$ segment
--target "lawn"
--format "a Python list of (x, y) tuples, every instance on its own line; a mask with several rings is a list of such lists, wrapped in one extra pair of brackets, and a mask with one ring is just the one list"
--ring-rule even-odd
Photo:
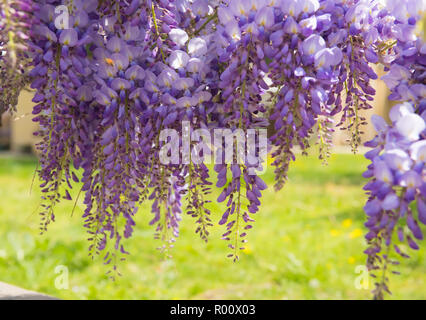
[[(226, 258), (228, 251), (226, 242), (220, 240), (222, 227), (214, 227), (207, 245), (195, 235), (192, 217), (183, 215), (181, 234), (173, 251), (173, 259), (166, 261), (157, 249), (159, 242), (153, 239), (153, 229), (147, 224), (151, 217), (148, 206), (142, 208), (138, 214), (136, 230), (133, 237), (124, 243), (131, 254), (120, 266), (122, 276), (115, 282), (109, 280), (105, 274), (108, 269), (100, 259), (92, 261), (87, 254), (86, 232), (82, 226), (82, 204), (78, 202), (75, 214), (71, 217), (73, 202), (65, 202), (57, 207), (57, 220), (45, 235), (38, 235), (39, 218), (37, 212), (40, 194), (36, 183), (30, 195), (30, 185), (37, 162), (31, 158), (0, 158), (0, 280), (32, 290), (43, 292), (64, 299), (293, 299), (370, 299), (369, 289), (356, 289), (357, 268), (365, 263), (363, 234), (365, 233), (363, 207), (366, 197), (362, 189), (364, 181), (361, 175), (367, 164), (362, 156), (340, 154), (332, 157), (327, 167), (314, 157), (301, 157), (292, 165), (288, 183), (282, 191), (275, 193), (272, 188), (273, 176), (270, 170), (264, 177), (271, 188), (265, 192), (261, 209), (255, 218), (256, 222), (248, 237), (249, 244), (238, 263), (233, 263)], [(402, 261), (400, 276), (391, 275), (392, 298), (426, 299), (425, 279), (426, 265), (426, 249), (423, 241), (420, 252), (410, 251), (411, 259)], [(58, 276), (64, 276), (63, 267), (68, 268), (69, 289), (58, 287)], [(222, 206), (212, 202), (213, 219), (217, 222), (223, 210)]]

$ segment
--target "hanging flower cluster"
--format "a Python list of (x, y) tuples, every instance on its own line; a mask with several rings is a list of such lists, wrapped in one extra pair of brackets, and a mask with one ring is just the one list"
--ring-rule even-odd
[[(237, 260), (261, 203), (262, 192), (267, 187), (259, 175), (267, 164), (260, 156), (265, 149), (271, 151), (276, 175), (276, 189), (283, 188), (296, 146), (306, 151), (315, 135), (319, 137), (320, 157), (325, 160), (330, 152), (331, 134), (336, 127), (351, 132), (350, 144), (354, 152), (361, 143), (362, 125), (366, 123), (360, 111), (371, 108), (375, 93), (370, 81), (378, 78), (372, 66), (380, 63), (388, 72), (384, 79), (392, 91), (391, 99), (407, 101), (392, 112), (392, 126), (375, 119), (380, 135), (368, 144), (375, 149), (367, 154), (373, 162), (365, 176), (373, 179), (366, 188), (371, 196), (365, 210), (369, 216), (369, 266), (376, 268), (381, 239), (390, 239), (395, 223), (406, 214), (409, 229), (417, 225), (408, 204), (414, 201), (424, 211), (424, 196), (421, 191), (425, 178), (423, 167), (425, 84), (425, 46), (416, 35), (416, 25), (425, 11), (424, 1), (364, 0), (82, 0), (15, 0), (7, 11), (1, 6), (0, 43), (5, 49), (8, 66), (0, 70), (10, 71), (10, 61), (31, 61), (31, 87), (36, 90), (33, 113), (38, 124), (40, 163), (38, 171), (43, 192), (42, 231), (55, 219), (55, 205), (63, 198), (71, 200), (69, 189), (78, 185), (86, 208), (83, 216), (92, 254), (104, 253), (105, 262), (113, 266), (113, 276), (118, 273), (117, 262), (127, 254), (122, 239), (131, 237), (135, 224), (134, 217), (143, 201), (151, 201), (156, 238), (162, 240), (161, 250), (168, 254), (178, 234), (183, 212), (195, 218), (197, 232), (203, 240), (207, 240), (212, 222), (207, 198), (213, 183), (221, 190), (217, 201), (227, 204), (219, 222), (225, 229), (222, 238), (228, 242), (230, 259)], [(258, 144), (245, 156), (251, 140), (259, 142), (261, 137), (251, 135), (253, 130), (273, 129), (264, 146)], [(16, 52), (5, 31), (10, 25), (29, 50)], [(226, 135), (218, 141), (204, 140), (204, 136), (216, 136), (217, 129)], [(32, 19), (32, 33), (25, 32), (26, 19)], [(212, 153), (214, 159), (213, 174), (208, 165)], [(12, 25), (10, 17), (16, 17), (22, 24)], [(24, 14), (4, 14), (19, 11)]]
[[(401, 256), (408, 257), (395, 242), (398, 240), (393, 235), (397, 233), (400, 243), (407, 242), (412, 249), (420, 249), (414, 239), (423, 240), (423, 235), (418, 223), (418, 221), (426, 225), (426, 207), (425, 198), (426, 194), (425, 167), (426, 154), (425, 115), (421, 116), (415, 113), (412, 105), (408, 102), (394, 106), (390, 113), (392, 125), (388, 126), (380, 116), (373, 116), (373, 122), (378, 134), (373, 140), (367, 143), (368, 146), (374, 148), (365, 155), (372, 163), (364, 174), (365, 178), (373, 178), (365, 187), (369, 194), (369, 199), (364, 208), (369, 220), (364, 224), (370, 230), (366, 236), (370, 246), (365, 252), (368, 256), (367, 266), (373, 271), (380, 269), (383, 273), (377, 282), (374, 292), (376, 298), (383, 298), (383, 292), (389, 292), (385, 270), (397, 262), (389, 258), (392, 249)], [(416, 215), (413, 209), (413, 203), (417, 203), (418, 214)]]
[(389, 292), (387, 271), (394, 265), (400, 263), (390, 257), (392, 251), (405, 258), (410, 257), (400, 248), (405, 241), (411, 249), (419, 250), (416, 240), (423, 240), (423, 235), (418, 222), (426, 224), (426, 208), (425, 204), (426, 188), (426, 170), (425, 166), (426, 154), (426, 84), (426, 46), (414, 33), (417, 20), (422, 18), (424, 3), (414, 1), (390, 2), (388, 8), (393, 14), (392, 19), (387, 15), (383, 15), (380, 33), (388, 43), (381, 46), (378, 51), (388, 73), (382, 78), (391, 91), (389, 100), (404, 101), (392, 108), (389, 115), (392, 125), (388, 125), (380, 116), (373, 116), (372, 121), (379, 135), (365, 145), (372, 148), (365, 157), (372, 162), (363, 176), (371, 179), (364, 188), (368, 191), (369, 199), (364, 208), (369, 220), (364, 224), (369, 230), (366, 236), (369, 246), (365, 252), (368, 256), (367, 265), (376, 279), (374, 294), (375, 299), (382, 299), (385, 292)]
[(33, 23), (31, 13), (34, 8), (32, 0), (9, 0), (0, 2), (0, 126), (1, 124), (1, 114), (14, 108), (17, 104), (19, 94), (24, 87), (29, 84), (28, 70), (30, 65), (29, 60), (27, 41), (29, 39), (31, 27)]

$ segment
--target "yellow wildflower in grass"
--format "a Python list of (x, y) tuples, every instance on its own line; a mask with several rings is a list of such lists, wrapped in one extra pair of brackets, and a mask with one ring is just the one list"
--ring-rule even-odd
[(363, 231), (361, 229), (357, 228), (353, 230), (349, 235), (350, 238), (352, 239), (360, 237), (363, 235)]
[(343, 219), (342, 226), (345, 228), (349, 228), (352, 224), (352, 220), (350, 219), (345, 219), (344, 221)]
[(249, 245), (245, 245), (245, 247), (242, 251), (243, 253), (248, 255), (252, 254), (252, 250)]
[(285, 235), (281, 237), (281, 240), (284, 242), (289, 242), (291, 240), (289, 236), (287, 235)]
[(334, 237), (336, 237), (340, 235), (341, 233), (342, 232), (336, 229), (331, 229), (330, 231), (330, 235)]
[(354, 264), (356, 262), (355, 258), (351, 256), (351, 257), (348, 258), (348, 263), (350, 264)]

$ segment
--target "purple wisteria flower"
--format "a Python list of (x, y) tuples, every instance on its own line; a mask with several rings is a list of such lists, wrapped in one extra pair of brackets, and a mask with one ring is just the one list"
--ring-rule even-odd
[(30, 80), (28, 73), (30, 66), (30, 58), (28, 54), (29, 49), (27, 43), (31, 32), (31, 28), (34, 22), (32, 12), (37, 6), (31, 0), (13, 0), (0, 2), (0, 126), (3, 113), (7, 111), (14, 111), (18, 101), (18, 97), (22, 89), (27, 86)]
[[(225, 140), (208, 148), (215, 156), (214, 175), (207, 164), (208, 155), (185, 137), (219, 129), (239, 138), (249, 139), (249, 130), (270, 129), (267, 147), (272, 153), (277, 189), (283, 188), (296, 146), (305, 153), (317, 134), (321, 160), (330, 154), (331, 135), (335, 128), (346, 129), (350, 135), (350, 145), (355, 152), (361, 141), (362, 127), (367, 121), (360, 112), (371, 107), (375, 92), (371, 82), (377, 78), (374, 65), (382, 65), (386, 73), (382, 78), (392, 92), (389, 98), (399, 102), (389, 113), (391, 124), (379, 117), (371, 118), (378, 135), (366, 145), (372, 149), (365, 156), (372, 162), (364, 174), (369, 181), (365, 187), (370, 197), (364, 208), (367, 215), (368, 265), (371, 270), (386, 269), (392, 261), (384, 250), (385, 246), (406, 257), (404, 247), (396, 245), (394, 236), (415, 250), (423, 236), (419, 224), (426, 221), (425, 183), (426, 45), (418, 34), (418, 23), (424, 16), (425, 2), (421, 0), (320, 0), (131, 0), (104, 1), (90, 0), (13, 0), (0, 2), (0, 114), (16, 105), (19, 92), (32, 78), (31, 88), (35, 90), (33, 116), (38, 125), (40, 164), (38, 171), (42, 193), (42, 232), (55, 218), (55, 206), (62, 198), (70, 200), (70, 188), (79, 185), (85, 206), (83, 217), (89, 236), (91, 254), (102, 254), (106, 263), (112, 266), (112, 276), (119, 274), (116, 263), (129, 253), (124, 249), (124, 240), (132, 235), (135, 225), (134, 217), (142, 203), (150, 202), (155, 237), (163, 241), (159, 248), (168, 255), (179, 233), (179, 226), (184, 211), (195, 219), (197, 233), (206, 241), (213, 223), (208, 204), (212, 178), (219, 191), (218, 202), (224, 202), (225, 210), (217, 222), (226, 228), (222, 236), (231, 250), (230, 258), (237, 261), (261, 204), (262, 192), (267, 186), (258, 174), (266, 164), (256, 157), (261, 154), (261, 147), (254, 148), (254, 154), (244, 158), (239, 150), (245, 143), (232, 144)], [(177, 162), (163, 163), (164, 149), (169, 144), (179, 150), (193, 150), (187, 158), (179, 156)], [(386, 281), (376, 283), (375, 298), (381, 298), (388, 289)], [(181, 136), (162, 138), (166, 130), (179, 132)], [(226, 148), (234, 150), (232, 159), (224, 157)], [(68, 20), (56, 9), (65, 5)]]

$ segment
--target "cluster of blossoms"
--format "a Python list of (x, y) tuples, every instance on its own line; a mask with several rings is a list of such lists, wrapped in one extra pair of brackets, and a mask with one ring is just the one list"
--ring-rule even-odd
[[(370, 270), (386, 270), (391, 263), (398, 263), (390, 259), (391, 247), (401, 256), (408, 257), (396, 243), (398, 238), (399, 242), (407, 242), (410, 247), (415, 250), (419, 248), (413, 237), (418, 240), (423, 240), (423, 235), (418, 223), (418, 221), (426, 225), (426, 183), (425, 179), (426, 143), (426, 113), (421, 116), (415, 113), (412, 105), (408, 102), (394, 106), (390, 113), (392, 125), (387, 125), (383, 118), (374, 115), (373, 122), (379, 134), (366, 145), (372, 148), (365, 156), (372, 161), (364, 175), (367, 178), (372, 178), (364, 188), (369, 194), (369, 199), (364, 208), (369, 220), (364, 225), (370, 230), (366, 236), (370, 246), (365, 252), (368, 256), (367, 264)], [(389, 291), (387, 283), (386, 273), (377, 281), (374, 293), (376, 298), (382, 298), (385, 291)], [(412, 203), (417, 203), (418, 214), (413, 213)], [(383, 253), (383, 247), (387, 248)], [(394, 237), (396, 232), (398, 237)]]
[[(150, 201), (157, 238), (163, 240), (162, 250), (167, 253), (178, 235), (183, 211), (195, 218), (197, 234), (206, 241), (213, 223), (208, 204), (213, 178), (220, 191), (218, 201), (227, 205), (219, 221), (226, 228), (222, 238), (229, 242), (230, 258), (237, 260), (261, 203), (262, 192), (267, 186), (256, 172), (266, 165), (259, 157), (246, 156), (241, 151), (248, 146), (234, 141), (240, 133), (246, 140), (255, 139), (247, 133), (253, 129), (271, 129), (266, 148), (273, 153), (277, 189), (283, 188), (296, 146), (306, 151), (315, 135), (319, 137), (320, 158), (327, 158), (331, 144), (331, 134), (337, 126), (351, 133), (350, 145), (355, 151), (361, 141), (362, 125), (367, 122), (360, 114), (360, 110), (369, 109), (375, 93), (370, 81), (378, 78), (372, 66), (380, 63), (388, 73), (383, 79), (392, 91), (391, 99), (408, 102), (393, 110), (391, 127), (375, 120), (380, 135), (369, 144), (375, 149), (367, 155), (373, 162), (365, 176), (373, 179), (367, 186), (370, 198), (365, 210), (369, 216), (369, 267), (377, 268), (382, 238), (390, 244), (392, 231), (404, 215), (416, 239), (421, 237), (409, 205), (416, 200), (421, 222), (424, 217), (424, 150), (425, 68), (425, 45), (416, 35), (416, 25), (425, 11), (424, 1), (360, 0), (39, 0), (32, 1), (14, 0), (8, 12), (0, 5), (0, 45), (6, 48), (0, 63), (9, 63), (0, 72), (10, 72), (11, 64), (31, 61), (31, 86), (35, 91), (34, 121), (38, 122), (40, 163), (38, 171), (43, 192), (42, 231), (55, 219), (55, 205), (63, 198), (71, 200), (69, 189), (79, 184), (86, 208), (83, 217), (89, 233), (90, 251), (94, 255), (105, 251), (104, 260), (116, 267), (117, 261), (127, 254), (122, 239), (131, 237), (135, 224), (134, 217), (143, 201)], [(215, 129), (227, 130), (233, 138), (221, 142), (212, 149), (216, 156), (213, 176), (207, 164), (207, 154), (186, 138), (201, 130), (210, 136)], [(167, 164), (159, 160), (170, 155), (162, 147), (172, 143), (189, 155)], [(16, 49), (4, 31), (13, 26), (18, 43), (29, 45), (28, 54)], [(176, 139), (162, 135), (169, 130), (177, 130), (182, 134)], [(25, 32), (27, 18), (32, 20), (32, 33)], [(231, 160), (225, 156), (230, 144), (234, 152)], [(255, 146), (254, 155), (262, 153), (261, 146)], [(19, 18), (20, 24), (11, 24), (11, 17)], [(376, 292), (377, 297), (386, 287), (382, 284)], [(0, 90), (12, 82), (2, 81)], [(414, 247), (414, 241), (407, 236), (407, 241)], [(341, 121), (334, 125), (336, 115)], [(33, 14), (27, 15), (31, 5)]]
[(403, 257), (409, 257), (402, 248), (404, 242), (408, 243), (409, 247), (415, 250), (420, 249), (414, 239), (423, 240), (423, 235), (418, 222), (426, 224), (426, 209), (425, 205), (426, 187), (426, 170), (425, 166), (426, 154), (426, 84), (426, 44), (416, 36), (415, 30), (417, 21), (421, 20), (426, 4), (422, 1), (388, 1), (387, 7), (378, 13), (378, 19), (373, 29), (367, 31), (383, 41), (377, 46), (378, 58), (382, 63), (387, 73), (382, 79), (391, 91), (389, 99), (403, 102), (393, 107), (389, 115), (392, 125), (388, 125), (381, 117), (373, 116), (372, 121), (379, 135), (365, 145), (372, 148), (365, 156), (372, 162), (363, 176), (372, 179), (364, 186), (370, 196), (364, 208), (369, 220), (364, 224), (369, 230), (366, 236), (369, 246), (365, 252), (368, 256), (367, 265), (373, 276), (377, 278), (379, 269), (382, 273), (375, 283), (374, 295), (375, 299), (382, 299), (385, 292), (389, 292), (387, 272), (393, 264), (400, 263), (391, 258), (392, 250)]
[(0, 126), (1, 124), (1, 115), (5, 112), (15, 107), (17, 103), (19, 93), (29, 82), (28, 72), (29, 64), (29, 59), (26, 42), (29, 39), (31, 27), (33, 22), (31, 12), (33, 9), (33, 1), (29, 0), (10, 0), (10, 1), (0, 1)]
[[(187, 120), (197, 127), (208, 127), (207, 115), (211, 110), (212, 89), (206, 91), (206, 84), (211, 77), (218, 77), (218, 73), (206, 70), (206, 41), (200, 37), (188, 41), (188, 35), (179, 26), (183, 21), (174, 20), (176, 16), (186, 16), (168, 2), (101, 3), (94, 1), (40, 1), (35, 17), (38, 21), (32, 41), (34, 67), (31, 71), (32, 87), (38, 91), (33, 100), (36, 104), (33, 113), (41, 128), (36, 134), (42, 138), (38, 148), (41, 154), (39, 171), (43, 193), (42, 232), (54, 218), (54, 207), (61, 198), (71, 199), (69, 188), (79, 181), (76, 169), (83, 168), (82, 187), (86, 209), (83, 216), (89, 233), (90, 249), (92, 254), (107, 250), (104, 261), (116, 263), (118, 250), (123, 254), (127, 254), (120, 239), (131, 237), (135, 223), (133, 217), (140, 203), (147, 199), (153, 200), (152, 209), (154, 216), (151, 223), (156, 225), (157, 236), (166, 242), (162, 249), (167, 249), (178, 235), (183, 193), (188, 197), (188, 214), (198, 218), (200, 236), (206, 240), (207, 228), (211, 223), (205, 197), (208, 192), (208, 170), (204, 163), (166, 166), (159, 163), (161, 146), (160, 131), (169, 128), (180, 128), (182, 120)], [(66, 15), (54, 9), (64, 4)], [(58, 29), (57, 22), (68, 25)], [(194, 32), (200, 27), (193, 25)], [(186, 177), (190, 180), (187, 186)]]

